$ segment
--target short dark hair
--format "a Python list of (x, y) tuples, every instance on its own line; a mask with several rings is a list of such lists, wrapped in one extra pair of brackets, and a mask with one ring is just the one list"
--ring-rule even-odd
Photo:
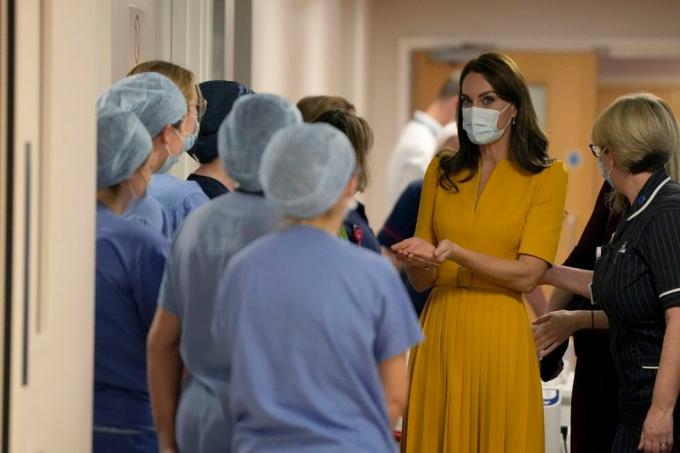
[(320, 122), (330, 124), (345, 134), (349, 139), (354, 149), (356, 158), (358, 182), (358, 190), (363, 191), (367, 186), (369, 181), (368, 162), (368, 153), (372, 146), (374, 138), (373, 133), (367, 121), (363, 118), (339, 109), (325, 111), (312, 122)]
[(445, 81), (442, 85), (439, 91), (437, 98), (440, 100), (447, 100), (451, 98), (460, 94), (460, 85), (459, 74), (451, 74)]

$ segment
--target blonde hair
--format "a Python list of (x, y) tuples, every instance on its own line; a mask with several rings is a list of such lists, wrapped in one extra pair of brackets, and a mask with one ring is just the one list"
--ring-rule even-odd
[(159, 73), (167, 77), (175, 83), (184, 96), (188, 106), (191, 102), (191, 98), (196, 92), (196, 80), (195, 75), (191, 71), (169, 62), (160, 60), (153, 60), (140, 63), (133, 68), (128, 72), (128, 76), (142, 73), (151, 72)]
[[(645, 93), (636, 93), (619, 97), (599, 115), (592, 129), (593, 143), (608, 150), (618, 166), (633, 174), (656, 171), (664, 166), (673, 180), (677, 181), (680, 176), (680, 128), (671, 108), (667, 103), (653, 94)], [(612, 198), (613, 208), (619, 212), (627, 203), (619, 193)]]

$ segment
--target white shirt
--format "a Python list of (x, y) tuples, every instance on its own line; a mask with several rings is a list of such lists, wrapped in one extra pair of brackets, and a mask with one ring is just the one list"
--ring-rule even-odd
[(413, 117), (405, 126), (391, 155), (388, 168), (387, 183), (387, 202), (392, 206), (406, 186), (414, 180), (422, 178), (437, 149), (443, 130), (442, 125), (425, 112), (416, 111)]

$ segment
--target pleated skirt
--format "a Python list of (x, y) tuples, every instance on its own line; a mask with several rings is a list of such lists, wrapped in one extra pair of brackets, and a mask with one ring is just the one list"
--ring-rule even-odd
[(420, 319), (426, 339), (412, 351), (410, 358), (410, 396), (404, 420), (402, 452), (411, 453), (535, 453), (544, 452), (543, 406), (537, 355), (527, 314), (520, 295), (489, 290), (441, 286), (434, 289)]

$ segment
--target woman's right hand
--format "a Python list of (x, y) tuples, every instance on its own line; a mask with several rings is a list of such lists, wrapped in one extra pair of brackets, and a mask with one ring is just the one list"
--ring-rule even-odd
[(391, 248), (396, 254), (398, 260), (408, 265), (423, 268), (428, 268), (439, 267), (441, 263), (436, 258), (434, 254), (436, 249), (434, 245), (418, 237), (412, 237), (395, 244)]

